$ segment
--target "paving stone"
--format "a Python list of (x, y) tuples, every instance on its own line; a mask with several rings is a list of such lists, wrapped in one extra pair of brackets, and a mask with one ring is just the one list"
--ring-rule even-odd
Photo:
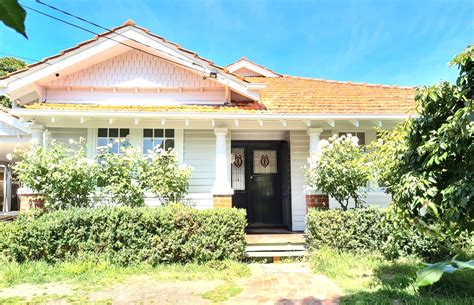
[(310, 270), (307, 264), (303, 263), (293, 263), (291, 264), (254, 264), (249, 267), (252, 269), (252, 276), (237, 284), (244, 289), (239, 295), (228, 300), (225, 304), (248, 304), (309, 305), (334, 305), (339, 304), (338, 300), (341, 292), (337, 285), (325, 276), (321, 275), (314, 275)]

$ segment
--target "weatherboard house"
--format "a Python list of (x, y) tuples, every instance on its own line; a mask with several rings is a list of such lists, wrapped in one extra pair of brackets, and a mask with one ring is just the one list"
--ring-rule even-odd
[[(305, 217), (309, 206), (334, 207), (338, 204), (331, 198), (305, 186), (304, 169), (311, 153), (316, 153), (319, 141), (337, 135), (351, 133), (358, 136), (360, 144), (364, 145), (377, 138), (375, 127), (389, 129), (407, 117), (414, 107), (414, 88), (334, 81), (282, 75), (244, 58), (225, 67), (221, 67), (195, 53), (137, 26), (130, 20), (122, 25), (0, 79), (0, 95), (7, 95), (13, 102), (13, 108), (0, 110), (0, 159), (2, 163), (4, 209), (8, 209), (14, 194), (9, 177), (10, 173), (5, 155), (13, 150), (14, 145), (35, 139), (42, 143), (45, 132), (52, 138), (62, 141), (86, 139), (89, 157), (94, 158), (97, 147), (117, 139), (125, 139), (145, 152), (156, 145), (174, 149), (180, 162), (194, 168), (189, 183), (189, 198), (197, 208), (234, 207), (247, 209), (249, 226), (284, 227), (294, 231), (305, 230)], [(377, 187), (368, 186), (367, 204), (386, 205), (391, 198)], [(120, 146), (114, 146), (113, 151), (120, 154)]]

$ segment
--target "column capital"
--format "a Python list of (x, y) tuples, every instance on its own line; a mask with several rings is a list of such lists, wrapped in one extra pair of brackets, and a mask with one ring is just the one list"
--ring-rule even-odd
[(28, 126), (30, 128), (28, 129), (35, 130), (44, 130), (45, 128), (45, 126), (41, 124), (32, 124)]
[(218, 135), (227, 135), (228, 133), (228, 128), (215, 128), (214, 130), (214, 134), (217, 136)]
[(308, 128), (307, 131), (307, 133), (309, 136), (314, 135), (322, 135), (320, 134), (324, 131), (323, 130), (322, 128)]

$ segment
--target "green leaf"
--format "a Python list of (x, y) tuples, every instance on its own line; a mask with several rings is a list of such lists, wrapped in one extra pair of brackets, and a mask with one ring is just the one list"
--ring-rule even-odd
[(438, 263), (432, 264), (416, 273), (417, 274), (416, 285), (421, 287), (422, 286), (426, 286), (431, 285), (436, 282), (439, 281), (443, 274), (445, 267), (449, 264), (446, 262), (440, 262)]
[(455, 260), (453, 259), (452, 261), (461, 269), (474, 269), (474, 260), (471, 260), (466, 262)]
[(7, 26), (15, 30), (26, 38), (28, 38), (27, 34), (26, 34), (24, 22), (25, 22), (26, 14), (25, 10), (19, 5), (17, 0), (0, 0), (0, 20)]

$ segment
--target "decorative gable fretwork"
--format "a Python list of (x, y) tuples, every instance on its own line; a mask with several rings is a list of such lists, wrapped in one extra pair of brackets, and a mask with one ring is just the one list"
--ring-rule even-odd
[(169, 105), (192, 104), (224, 104), (228, 99), (226, 89), (223, 85), (209, 78), (205, 78), (197, 73), (151, 55), (136, 50), (132, 50), (99, 63), (70, 74), (62, 76), (44, 85), (45, 91), (44, 100), (48, 103), (69, 103), (119, 105)]
[(89, 87), (87, 86), (100, 87), (112, 87), (147, 88), (151, 87), (164, 88), (177, 88), (181, 87), (190, 88), (209, 88), (224, 87), (208, 78), (206, 79), (194, 72), (189, 71), (184, 68), (143, 52), (132, 50), (71, 74), (62, 76), (46, 85), (48, 86), (61, 87), (68, 86)]

